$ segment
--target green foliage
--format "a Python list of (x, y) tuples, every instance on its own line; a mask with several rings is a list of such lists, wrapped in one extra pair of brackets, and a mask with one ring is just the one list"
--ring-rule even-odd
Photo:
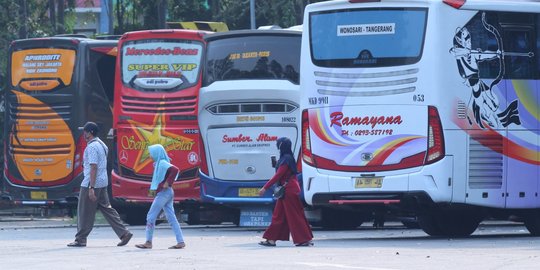
[(168, 0), (168, 16), (167, 21), (177, 22), (188, 21), (211, 21), (212, 17), (211, 10), (209, 6), (208, 0)]

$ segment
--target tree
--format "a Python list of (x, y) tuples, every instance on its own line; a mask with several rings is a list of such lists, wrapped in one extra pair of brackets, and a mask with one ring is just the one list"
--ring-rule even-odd
[(217, 3), (222, 1), (215, 0), (214, 2), (207, 0), (169, 0), (168, 8), (169, 14), (168, 21), (180, 22), (183, 21), (212, 21), (212, 10), (211, 5), (217, 7)]

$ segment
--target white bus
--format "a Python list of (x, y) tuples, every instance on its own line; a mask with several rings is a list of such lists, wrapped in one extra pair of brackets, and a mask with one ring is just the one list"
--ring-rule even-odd
[(203, 86), (200, 91), (198, 119), (205, 153), (200, 169), (201, 189), (201, 199), (206, 202), (235, 209), (241, 226), (266, 226), (270, 223), (273, 204), (272, 194), (268, 192), (262, 197), (258, 197), (258, 191), (275, 172), (271, 165), (271, 156), (280, 156), (275, 141), (280, 137), (289, 137), (293, 144), (293, 151), (298, 157), (300, 144), (299, 75), (301, 36), (301, 31), (279, 30), (241, 30), (213, 34), (205, 37), (207, 44), (205, 69), (203, 75)]
[(429, 235), (467, 236), (475, 231), (480, 221), (488, 217), (522, 220), (531, 234), (540, 236), (539, 157), (540, 49), (540, 3), (535, 1), (438, 0), (410, 1), (384, 0), (376, 1), (340, 0), (309, 5), (305, 11), (301, 61), (302, 157), (304, 192), (307, 203), (315, 207), (367, 210), (380, 206), (390, 211), (415, 214), (420, 227)]

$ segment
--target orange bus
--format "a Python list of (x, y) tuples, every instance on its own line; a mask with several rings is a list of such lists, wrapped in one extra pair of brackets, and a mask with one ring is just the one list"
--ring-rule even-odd
[[(2, 191), (2, 198), (17, 204), (40, 206), (57, 206), (76, 204), (80, 184), (83, 178), (82, 165), (83, 152), (86, 146), (80, 127), (87, 121), (95, 121), (103, 131), (112, 127), (112, 104), (117, 40), (98, 40), (66, 36), (58, 37), (17, 40), (10, 45), (8, 67), (7, 86), (4, 96), (5, 101), (4, 144), (4, 169)], [(105, 131), (102, 139), (107, 143)]]

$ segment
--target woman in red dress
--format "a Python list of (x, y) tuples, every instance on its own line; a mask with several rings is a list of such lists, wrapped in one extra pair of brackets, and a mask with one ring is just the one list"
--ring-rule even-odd
[(281, 185), (285, 185), (285, 195), (276, 201), (270, 226), (266, 230), (263, 236), (265, 240), (258, 243), (261, 245), (266, 246), (276, 246), (276, 240), (289, 241), (289, 234), (291, 234), (293, 241), (296, 246), (313, 246), (312, 240), (313, 235), (309, 224), (305, 216), (302, 203), (299, 196), (301, 190), (296, 175), (297, 175), (296, 164), (291, 148), (292, 143), (289, 138), (282, 137), (277, 140), (277, 147), (280, 151), (280, 157), (277, 163), (275, 175), (260, 189), (259, 194), (262, 196), (268, 188), (277, 183)]

